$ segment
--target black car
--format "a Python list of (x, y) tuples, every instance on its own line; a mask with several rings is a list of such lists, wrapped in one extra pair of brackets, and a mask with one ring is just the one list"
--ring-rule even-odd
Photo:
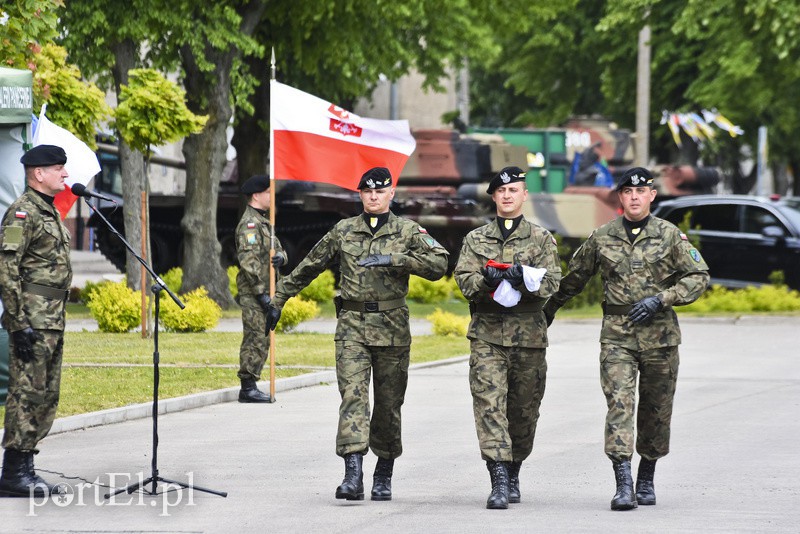
[(800, 289), (800, 198), (769, 198), (738, 195), (694, 195), (660, 202), (654, 210), (654, 215), (679, 225), (690, 211), (690, 235), (699, 237), (699, 248), (709, 267), (713, 283), (729, 287), (740, 287), (769, 283), (769, 273), (779, 270), (784, 272), (786, 284), (793, 289)]

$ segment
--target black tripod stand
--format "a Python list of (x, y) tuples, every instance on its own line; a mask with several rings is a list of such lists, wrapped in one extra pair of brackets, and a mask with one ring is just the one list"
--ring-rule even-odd
[[(138, 255), (132, 247), (104, 216), (101, 212), (85, 199), (90, 209), (101, 218), (108, 227), (121, 241), (132, 255), (142, 264), (152, 277), (155, 283), (151, 288), (155, 301), (153, 336), (154, 340), (153, 365), (152, 448), (151, 476), (105, 495), (106, 499), (123, 492), (130, 494), (140, 488), (146, 495), (158, 495), (157, 487), (159, 483), (173, 484), (183, 488), (205, 492), (221, 496), (227, 498), (227, 493), (201, 487), (161, 477), (159, 473), (157, 460), (158, 438), (158, 398), (160, 374), (159, 369), (158, 331), (160, 307), (159, 302), (161, 293), (163, 289), (182, 310), (186, 307), (180, 300), (166, 285), (142, 257)], [(80, 196), (88, 196), (84, 189), (80, 189)], [(151, 487), (148, 491), (147, 487), (148, 483)]]

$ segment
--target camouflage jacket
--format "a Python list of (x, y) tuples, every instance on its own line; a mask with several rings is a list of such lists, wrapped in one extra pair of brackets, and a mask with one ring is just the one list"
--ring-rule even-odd
[[(248, 205), (236, 229), (236, 242), (237, 254), (240, 267), (236, 280), (240, 299), (240, 304), (245, 305), (249, 303), (255, 306), (257, 304), (254, 298), (248, 298), (256, 295), (269, 293), (269, 258), (271, 226), (268, 219), (254, 208)], [(280, 242), (276, 236), (275, 241), (275, 255), (281, 254), (286, 261), (287, 256)]]
[(599, 272), (602, 278), (605, 302), (612, 305), (632, 304), (646, 297), (659, 295), (665, 306), (650, 325), (633, 325), (625, 315), (604, 315), (600, 341), (635, 350), (647, 350), (680, 344), (681, 336), (677, 318), (672, 306), (689, 304), (701, 296), (709, 284), (708, 267), (699, 253), (674, 224), (652, 216), (633, 244), (628, 239), (621, 217), (597, 229), (575, 253), (569, 264), (569, 271), (562, 281), (559, 290), (551, 299), (560, 307), (570, 298), (578, 294), (593, 275)]
[(0, 288), (4, 309), (2, 321), (4, 327), (11, 332), (21, 330), (29, 326), (35, 329), (64, 330), (64, 324), (66, 299), (49, 298), (23, 290), (23, 281), (59, 289), (69, 290), (72, 279), (72, 272), (70, 260), (70, 236), (60, 217), (58, 210), (46, 202), (33, 190), (27, 189), (17, 200), (12, 203), (3, 218), (0, 233)]
[[(408, 292), (409, 275), (414, 274), (429, 280), (437, 280), (445, 274), (448, 263), (448, 252), (421, 227), (413, 222), (390, 213), (387, 222), (373, 235), (361, 215), (339, 221), (312, 249), (291, 274), (281, 280), (276, 289), (275, 305), (281, 306), (291, 297), (298, 293), (321, 273), (338, 261), (340, 272), (340, 295), (343, 300), (362, 302), (383, 301), (405, 297)], [(376, 346), (406, 346), (411, 344), (408, 307), (402, 307), (380, 312), (340, 311), (334, 340), (349, 340)], [(373, 254), (391, 254), (391, 267), (359, 267), (357, 262)]]
[[(496, 220), (472, 231), (465, 237), (454, 274), (457, 284), (466, 298), (473, 304), (493, 303), (492, 295), (494, 290), (485, 284), (480, 270), (490, 260), (505, 263), (514, 263), (547, 269), (539, 289), (531, 294), (524, 286), (518, 288), (522, 294), (520, 303), (541, 303), (555, 291), (561, 278), (561, 269), (555, 239), (546, 229), (527, 221), (523, 218), (518, 227), (504, 241)], [(547, 328), (542, 311), (530, 313), (473, 313), (467, 336), (471, 339), (478, 339), (502, 346), (513, 346), (531, 348), (547, 348)]]

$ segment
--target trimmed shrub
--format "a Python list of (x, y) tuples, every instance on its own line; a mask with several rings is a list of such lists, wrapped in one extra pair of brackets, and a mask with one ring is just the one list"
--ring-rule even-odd
[(300, 292), (299, 296), (305, 300), (317, 302), (327, 302), (332, 300), (335, 294), (334, 285), (334, 275), (329, 269), (322, 273)]
[(93, 297), (93, 293), (100, 288), (107, 284), (112, 283), (109, 281), (103, 281), (99, 282), (87, 281), (84, 286), (84, 287), (80, 292), (80, 300), (88, 306)]
[(452, 275), (446, 279), (450, 289), (451, 295), (456, 299), (463, 302), (467, 302), (466, 298), (463, 294), (458, 286), (454, 277)]
[(174, 267), (169, 270), (165, 273), (160, 276), (163, 281), (170, 291), (171, 290), (176, 296), (179, 292), (182, 284), (182, 268), (178, 267)]
[(432, 324), (432, 329), (434, 334), (440, 336), (451, 336), (462, 337), (466, 336), (470, 318), (465, 316), (461, 316), (436, 308), (434, 312), (426, 317)]
[(280, 320), (275, 330), (277, 332), (289, 332), (300, 323), (304, 321), (312, 318), (319, 314), (320, 308), (316, 302), (307, 300), (297, 297), (293, 297), (288, 300), (283, 307)]
[(235, 265), (231, 265), (226, 270), (228, 278), (229, 285), (229, 289), (231, 293), (234, 298), (238, 296), (238, 286), (236, 280), (237, 276), (239, 272), (239, 267)]
[(427, 303), (440, 302), (446, 300), (450, 297), (451, 290), (449, 282), (445, 279), (440, 279), (436, 281), (430, 281), (415, 275), (411, 275), (409, 281), (409, 286), (408, 299), (422, 303)]
[(216, 326), (221, 316), (221, 307), (209, 297), (205, 287), (201, 287), (181, 296), (181, 299), (186, 306), (182, 311), (168, 295), (161, 298), (160, 307), (162, 324), (166, 330), (173, 332), (203, 332)]
[(690, 311), (699, 313), (722, 312), (773, 312), (796, 311), (800, 310), (800, 292), (790, 289), (785, 286), (764, 285), (758, 288), (752, 286), (734, 290), (715, 285), (704, 293), (702, 297), (693, 303), (686, 306), (677, 307), (678, 311)]
[(124, 282), (104, 282), (95, 286), (88, 294), (90, 298), (87, 305), (93, 318), (97, 321), (100, 331), (110, 333), (125, 333), (141, 324), (141, 292), (131, 290)]

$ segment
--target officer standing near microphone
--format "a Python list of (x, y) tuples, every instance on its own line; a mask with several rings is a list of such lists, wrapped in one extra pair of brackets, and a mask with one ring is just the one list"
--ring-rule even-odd
[[(338, 259), (340, 275), (340, 297), (336, 298), (338, 323), (335, 336), (336, 370), (341, 401), (335, 453), (345, 460), (345, 478), (334, 494), (337, 499), (360, 500), (364, 498), (362, 463), (364, 455), (370, 448), (378, 458), (373, 478), (372, 500), (387, 501), (392, 499), (391, 483), (394, 461), (402, 454), (401, 411), (407, 384), (411, 340), (408, 309), (405, 302), (410, 275), (414, 274), (430, 280), (437, 280), (445, 274), (448, 262), (448, 252), (418, 224), (394, 215), (389, 209), (395, 191), (389, 169), (377, 166), (365, 172), (358, 184), (364, 211), (361, 215), (340, 221), (317, 243), (302, 262), (277, 285), (274, 301), (276, 311)], [(370, 419), (370, 372), (374, 378), (374, 410)]]
[(35, 473), (33, 457), (38, 452), (37, 445), (48, 433), (54, 421), (59, 400), (66, 301), (72, 279), (70, 256), (70, 237), (54, 204), (54, 197), (65, 188), (67, 155), (62, 148), (54, 145), (39, 145), (26, 152), (20, 160), (25, 169), (26, 190), (9, 208), (3, 217), (0, 232), (0, 293), (4, 308), (1, 324), (9, 333), (9, 383), (2, 445), (5, 449), (0, 487), (0, 496), (25, 497), (42, 497), (54, 489)]
[[(240, 403), (265, 403), (271, 401), (270, 396), (256, 388), (256, 384), (260, 377), (268, 355), (270, 342), (266, 324), (270, 301), (269, 294), (269, 255), (272, 229), (267, 211), (270, 205), (269, 187), (271, 183), (267, 175), (256, 175), (249, 178), (241, 187), (241, 192), (248, 196), (248, 203), (236, 230), (236, 241), (237, 253), (240, 269), (237, 275), (238, 301), (242, 309), (243, 338), (240, 349), (240, 367), (238, 373), (241, 385), (238, 399)], [(272, 264), (276, 271), (287, 262), (287, 256), (276, 236), (275, 241), (275, 253), (272, 258)]]

